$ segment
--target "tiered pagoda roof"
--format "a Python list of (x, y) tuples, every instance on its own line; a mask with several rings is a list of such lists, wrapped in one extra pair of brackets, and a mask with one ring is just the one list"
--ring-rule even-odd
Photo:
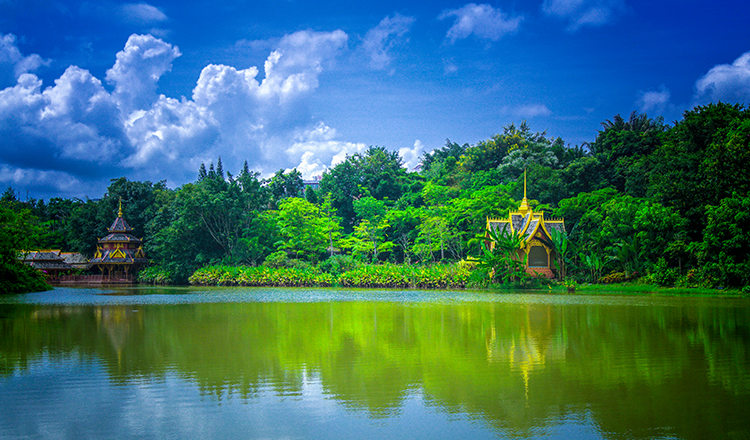
[(133, 229), (131, 227), (123, 217), (121, 202), (120, 204), (118, 216), (113, 222), (112, 225), (108, 228), (109, 234), (103, 238), (99, 239), (96, 253), (90, 263), (101, 266), (120, 265), (139, 265), (149, 263), (143, 250), (142, 245), (143, 241), (132, 234)]

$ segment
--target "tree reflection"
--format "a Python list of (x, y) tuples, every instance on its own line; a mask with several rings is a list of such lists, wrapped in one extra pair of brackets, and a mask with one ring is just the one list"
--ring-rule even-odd
[(264, 389), (282, 396), (303, 396), (306, 380), (320, 380), (324, 393), (354, 411), (365, 411), (372, 417), (388, 417), (399, 413), (407, 396), (420, 392), (426, 404), (481, 419), (504, 435), (526, 437), (562, 419), (590, 415), (606, 438), (648, 438), (670, 434), (691, 439), (723, 437), (732, 430), (747, 434), (750, 408), (750, 310), (744, 302), (737, 307), (696, 300), (688, 305), (636, 307), (631, 305), (472, 303), (451, 304), (364, 302), (203, 304), (116, 306), (0, 306), (0, 375), (22, 372), (34, 358), (76, 355), (102, 360), (113, 383), (126, 383), (132, 379), (162, 377), (169, 371), (198, 386), (203, 394), (220, 401), (230, 395), (252, 400)]

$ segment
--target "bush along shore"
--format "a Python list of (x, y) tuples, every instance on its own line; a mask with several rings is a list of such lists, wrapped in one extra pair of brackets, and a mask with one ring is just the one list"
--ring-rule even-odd
[(472, 262), (462, 261), (457, 263), (425, 265), (363, 264), (340, 273), (323, 271), (318, 267), (283, 267), (275, 268), (263, 266), (258, 267), (213, 265), (197, 270), (189, 279), (190, 284), (208, 286), (268, 286), (291, 287), (319, 287), (338, 286), (345, 287), (378, 288), (462, 289), (468, 287), (481, 287), (481, 282)]

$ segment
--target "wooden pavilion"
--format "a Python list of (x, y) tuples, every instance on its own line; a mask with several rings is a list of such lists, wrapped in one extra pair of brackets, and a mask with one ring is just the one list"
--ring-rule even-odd
[(98, 240), (97, 251), (89, 263), (98, 267), (107, 278), (128, 278), (134, 276), (140, 267), (148, 263), (142, 246), (143, 241), (132, 234), (132, 229), (123, 217), (121, 200), (120, 202), (118, 216), (108, 229), (108, 235)]

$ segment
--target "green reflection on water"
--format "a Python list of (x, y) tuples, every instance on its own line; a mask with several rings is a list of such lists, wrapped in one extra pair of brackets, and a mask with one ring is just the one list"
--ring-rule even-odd
[(377, 300), (321, 300), (317, 291), (314, 301), (275, 302), (264, 292), (263, 301), (191, 303), (186, 291), (151, 289), (145, 293), (183, 295), (172, 301), (87, 305), (0, 304), (0, 375), (21, 374), (34, 359), (77, 356), (101, 360), (113, 384), (125, 384), (134, 379), (160, 377), (173, 373), (198, 386), (202, 394), (220, 402), (229, 395), (251, 400), (269, 388), (278, 395), (303, 397), (305, 378), (315, 376), (326, 394), (349, 409), (384, 419), (399, 413), (406, 398), (420, 392), (428, 405), (453, 414), (465, 414), (508, 436), (528, 437), (543, 428), (581, 417), (593, 420), (604, 438), (648, 438), (671, 436), (686, 438), (745, 438), (750, 436), (750, 303), (743, 301), (663, 299), (654, 304), (624, 301), (550, 301), (543, 296), (504, 301), (433, 301), (418, 297), (413, 301), (388, 300), (401, 297), (396, 293), (377, 296)]

